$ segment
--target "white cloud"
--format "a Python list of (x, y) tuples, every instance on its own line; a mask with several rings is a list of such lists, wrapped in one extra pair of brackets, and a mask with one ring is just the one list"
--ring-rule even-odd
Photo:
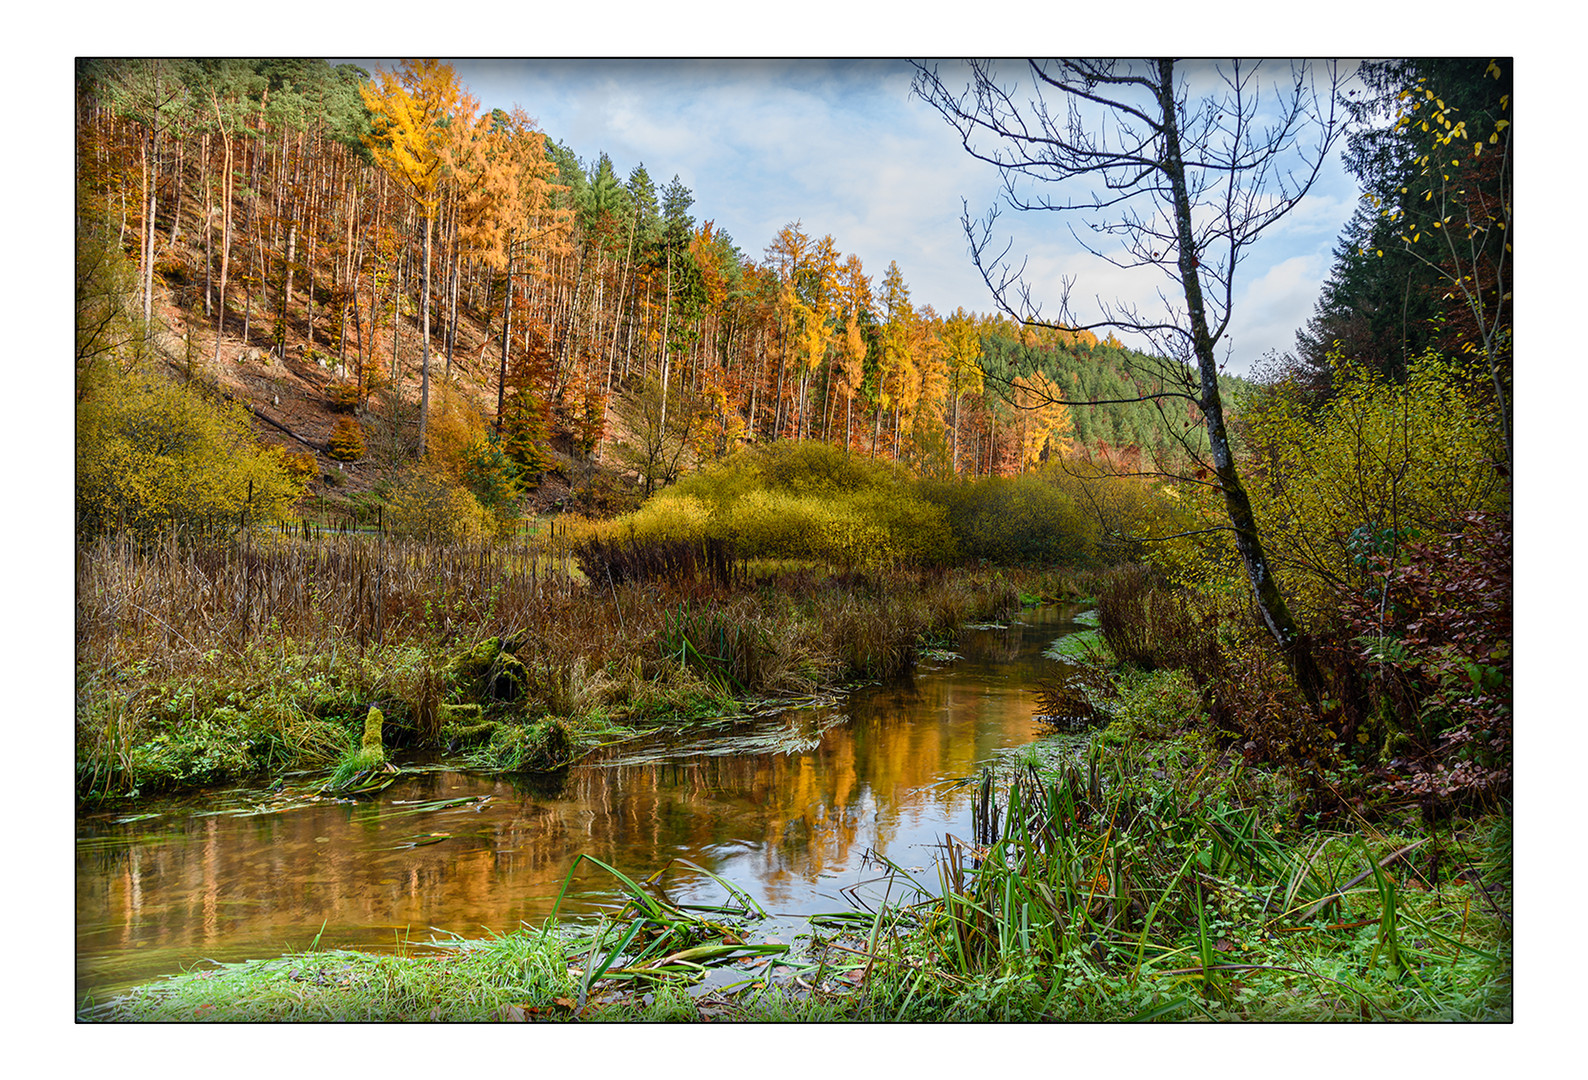
[(1330, 265), (1326, 256), (1307, 254), (1284, 259), (1250, 282), (1237, 299), (1229, 333), (1233, 354), (1230, 368), (1233, 373), (1245, 373), (1271, 349), (1283, 353), (1294, 348), (1295, 333), (1310, 315)]
[[(999, 171), (965, 153), (956, 134), (930, 106), (908, 94), (913, 71), (900, 61), (456, 61), (458, 72), (487, 107), (518, 104), (589, 163), (606, 151), (622, 176), (642, 161), (659, 188), (675, 174), (694, 191), (696, 218), (714, 220), (749, 258), (759, 258), (780, 227), (797, 219), (812, 237), (830, 233), (841, 252), (858, 254), (876, 282), (896, 259), (918, 305), (991, 311), (994, 303), (970, 260), (960, 220), (963, 205), (977, 218), (998, 200)], [(1287, 348), (1308, 316), (1334, 240), (1357, 200), (1354, 186), (1334, 161), (1311, 195), (1252, 249), (1231, 332), (1237, 351), (1233, 368), (1243, 369), (1269, 348)], [(1111, 304), (1133, 304), (1151, 318), (1162, 312), (1161, 288), (1178, 302), (1178, 285), (1152, 269), (1124, 272), (1084, 253), (1059, 215), (1006, 212), (998, 223), (1014, 241), (1011, 259), (1028, 259), (1028, 279), (1055, 316), (1061, 276), (1074, 276), (1076, 306), (1095, 312), (1094, 295)]]

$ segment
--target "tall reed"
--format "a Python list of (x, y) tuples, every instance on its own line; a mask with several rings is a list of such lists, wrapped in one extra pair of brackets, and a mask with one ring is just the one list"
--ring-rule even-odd
[[(805, 695), (824, 683), (897, 676), (913, 663), (920, 643), (950, 634), (965, 621), (1005, 613), (1018, 603), (1018, 592), (991, 574), (967, 578), (906, 572), (820, 576), (806, 569), (749, 577), (720, 550), (698, 569), (657, 561), (662, 570), (593, 581), (576, 564), (581, 537), (563, 530), (550, 536), (520, 537), (490, 545), (437, 544), (359, 533), (262, 534), (214, 544), (146, 546), (111, 538), (80, 548), (77, 569), (78, 746), (83, 790), (136, 787), (140, 773), (176, 785), (281, 764), (300, 749), (314, 747), (307, 763), (340, 756), (371, 703), (382, 703), (398, 741), (432, 743), (440, 739), (443, 701), (485, 701), (450, 675), (452, 658), (490, 639), (511, 655), (521, 687), (511, 706), (526, 719), (549, 714), (572, 720), (598, 712), (642, 722), (719, 710), (732, 699)], [(213, 718), (213, 746), (151, 765), (152, 732), (201, 733)], [(261, 702), (268, 699), (270, 722), (261, 729)]]

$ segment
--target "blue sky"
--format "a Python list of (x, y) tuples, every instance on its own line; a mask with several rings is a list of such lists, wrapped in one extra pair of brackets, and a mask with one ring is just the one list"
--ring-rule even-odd
[[(899, 60), (722, 60), (476, 59), (451, 62), (485, 109), (518, 105), (588, 164), (606, 151), (621, 177), (642, 162), (659, 188), (676, 174), (694, 193), (696, 218), (714, 220), (750, 258), (758, 258), (781, 226), (797, 220), (812, 237), (831, 233), (841, 253), (859, 255), (875, 284), (896, 259), (917, 305), (930, 304), (940, 312), (994, 310), (992, 298), (970, 260), (960, 218), (964, 200), (977, 217), (998, 200), (998, 171), (966, 154), (955, 133), (935, 110), (909, 92), (914, 69)], [(1330, 269), (1332, 248), (1359, 195), (1335, 157), (1303, 204), (1255, 245), (1241, 269), (1229, 338), (1229, 371), (1242, 372), (1271, 349), (1289, 350)], [(1075, 296), (1125, 300), (1151, 310), (1165, 281), (1151, 270), (1123, 272), (1092, 257), (1050, 216), (1005, 212), (998, 221), (1028, 265), (1035, 293), (1056, 298), (1060, 277), (1075, 277)], [(392, 62), (363, 60), (365, 68)]]

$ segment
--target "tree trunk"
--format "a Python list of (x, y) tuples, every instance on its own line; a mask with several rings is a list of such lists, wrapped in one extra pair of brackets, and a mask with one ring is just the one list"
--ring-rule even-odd
[(184, 153), (186, 142), (179, 136), (176, 143), (177, 153), (174, 175), (174, 181), (173, 220), (169, 244), (173, 247), (178, 243), (181, 230), (180, 224), (183, 168), (185, 159)]
[(671, 304), (671, 277), (672, 253), (669, 247), (667, 259), (666, 304), (664, 311), (664, 322), (662, 338), (661, 383), (660, 430), (665, 433), (668, 401), (668, 387), (670, 372), (670, 357), (671, 353), (669, 340)]
[(143, 172), (145, 192), (145, 217), (143, 241), (142, 292), (142, 315), (146, 330), (152, 320), (152, 282), (156, 243), (156, 231), (155, 218), (157, 202), (158, 122), (158, 110), (147, 138)]
[(509, 347), (511, 332), (513, 247), (509, 241), (507, 252), (507, 262), (505, 274), (502, 337), (498, 384), (498, 397), (495, 421), (495, 430), (499, 438), (502, 433), (503, 415), (505, 407), (505, 381), (508, 369)]
[(220, 358), (221, 342), (225, 318), (225, 298), (228, 279), (231, 238), (231, 207), (233, 191), (233, 171), (234, 165), (232, 143), (221, 116), (218, 99), (212, 98), (223, 143), (221, 198), (222, 228), (221, 263), (217, 292), (216, 313), (216, 334), (214, 360), (218, 365)]
[(203, 200), (202, 215), (204, 234), (205, 268), (203, 289), (204, 317), (208, 320), (213, 314), (212, 277), (213, 271), (213, 211), (214, 199), (210, 187), (209, 132), (205, 131), (201, 137), (201, 166), (202, 172), (200, 184)]
[(428, 212), (423, 215), (424, 223), (424, 240), (421, 305), (422, 339), (421, 389), (418, 434), (418, 456), (422, 458), (426, 455), (426, 445), (429, 403), (430, 329), (432, 231), (434, 219), (434, 214)]
[(1170, 181), (1178, 242), (1178, 266), (1189, 314), (1200, 385), (1199, 407), (1206, 421), (1211, 454), (1224, 496), (1226, 510), (1264, 625), (1285, 654), (1299, 687), (1315, 707), (1318, 701), (1317, 673), (1310, 652), (1280, 592), (1262, 544), (1251, 504), (1234, 462), (1228, 436), (1218, 382), (1218, 368), (1199, 279), (1191, 206), (1181, 151), (1173, 83), (1173, 60), (1160, 60), (1159, 67), (1158, 103), (1163, 117), (1164, 156), (1163, 167)]
[(958, 470), (959, 420), (960, 395), (958, 391), (958, 378), (956, 374), (955, 388), (953, 398), (952, 421), (952, 442), (951, 475), (958, 477)]

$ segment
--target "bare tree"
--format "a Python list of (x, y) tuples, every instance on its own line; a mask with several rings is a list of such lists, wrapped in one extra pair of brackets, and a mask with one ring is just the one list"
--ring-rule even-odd
[(1229, 329), (1238, 268), (1252, 242), (1304, 198), (1342, 127), (1334, 111), (1339, 72), (1327, 64), (1321, 90), (1309, 64), (1290, 64), (1283, 78), (1265, 84), (1261, 64), (1236, 62), (1184, 66), (1162, 59), (1147, 61), (1028, 61), (1026, 85), (1003, 81), (991, 62), (968, 62), (969, 87), (951, 90), (935, 66), (918, 64), (913, 90), (954, 126), (968, 152), (1002, 170), (1004, 200), (1017, 211), (1051, 211), (1071, 217), (1070, 232), (1085, 250), (1115, 267), (1161, 273), (1170, 289), (1159, 288), (1162, 311), (1148, 313), (1126, 302), (1097, 300), (1095, 314), (1083, 318), (1072, 307), (1073, 278), (1061, 283), (1058, 317), (1045, 320), (1021, 265), (1008, 261), (1012, 242), (995, 248), (996, 207), (979, 220), (963, 217), (974, 260), (1002, 310), (1029, 325), (1126, 332), (1143, 338), (1163, 356), (1152, 372), (1164, 389), (1132, 400), (1186, 399), (1205, 421), (1213, 477), (1265, 626), (1283, 650), (1304, 691), (1315, 697), (1314, 668), (1297, 625), (1277, 586), (1230, 445), (1219, 384), (1218, 347)]

